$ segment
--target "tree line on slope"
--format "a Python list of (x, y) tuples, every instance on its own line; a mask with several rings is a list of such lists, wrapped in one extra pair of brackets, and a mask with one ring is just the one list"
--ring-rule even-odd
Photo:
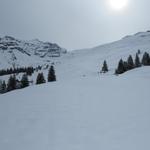
[[(21, 79), (20, 82), (17, 78), (16, 80), (16, 76), (15, 74), (10, 76), (8, 81), (6, 85), (6, 82), (4, 81), (0, 81), (0, 93), (2, 94), (13, 90), (25, 88), (29, 86), (30, 86), (30, 82), (28, 78), (28, 74), (26, 73), (24, 74), (23, 74)], [(47, 81), (50, 82), (56, 81), (56, 78), (54, 66), (51, 66), (48, 72), (48, 74)], [(46, 83), (46, 81), (44, 77), (43, 73), (38, 73), (36, 80), (36, 84), (38, 84), (36, 85)]]
[[(138, 50), (138, 53), (137, 51), (136, 56), (134, 60), (133, 59), (131, 55), (130, 54), (127, 60), (128, 61), (123, 61), (123, 59), (120, 59), (119, 63), (118, 61), (118, 66), (116, 70), (115, 69), (115, 73), (116, 75), (125, 73), (125, 72), (133, 69), (136, 68), (144, 66), (150, 66), (150, 57), (149, 53), (145, 52), (143, 55), (142, 59), (141, 61), (139, 56), (141, 52)], [(100, 73), (105, 73), (109, 71), (108, 66), (106, 60), (104, 62)]]
[[(52, 82), (56, 81), (56, 78), (54, 66), (51, 66), (48, 72), (47, 82), (48, 80), (48, 82)], [(36, 84), (41, 84), (46, 83), (46, 81), (44, 77), (43, 73), (39, 73), (37, 76), (36, 80)]]
[[(37, 67), (31, 67), (33, 66), (27, 67), (20, 67), (14, 68), (16, 67), (7, 69), (1, 69), (0, 72), (0, 76), (9, 75), (14, 74), (25, 73), (30, 76), (36, 71), (37, 72), (42, 69), (42, 66), (38, 65)], [(46, 69), (50, 66), (48, 65), (46, 65), (45, 68)]]
[(5, 69), (7, 70), (4, 69), (0, 70), (0, 76), (8, 75), (13, 74), (26, 73), (28, 75), (32, 75), (32, 72), (33, 74), (35, 69), (32, 67), (21, 67), (19, 68), (15, 68)]

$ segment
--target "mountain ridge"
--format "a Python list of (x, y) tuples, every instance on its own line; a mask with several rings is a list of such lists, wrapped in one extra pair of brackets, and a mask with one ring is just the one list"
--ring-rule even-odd
[[(108, 56), (107, 54), (110, 53), (109, 55), (114, 55), (118, 57), (117, 55), (121, 55), (119, 57), (127, 58), (129, 54), (135, 54), (139, 48), (142, 52), (150, 50), (150, 31), (145, 31), (147, 32), (139, 32), (135, 34), (126, 36), (121, 39), (120, 40), (90, 48), (77, 50), (70, 51), (69, 50), (68, 55), (64, 55), (67, 51), (66, 49), (62, 48), (56, 44), (54, 43), (47, 42), (43, 42), (37, 39), (32, 40), (28, 41), (19, 40), (9, 36), (5, 36), (4, 38), (0, 38), (0, 67), (3, 68), (9, 68), (14, 66), (18, 67), (19, 66), (36, 66), (42, 64), (47, 64), (52, 63), (55, 61), (53, 60), (59, 61), (63, 61), (68, 59), (68, 57), (72, 59), (72, 55), (78, 55), (82, 57), (86, 56), (90, 54), (90, 58), (93, 55), (97, 55), (96, 57), (98, 60), (98, 54), (100, 54), (104, 53)], [(103, 59), (107, 59), (104, 56), (103, 54)], [(63, 57), (58, 57), (61, 56)]]
[[(62, 48), (58, 45), (56, 43), (44, 42), (37, 39), (31, 40), (30, 41), (20, 40), (10, 36), (5, 36), (2, 38), (0, 38), (0, 54), (2, 58), (1, 59), (2, 61), (0, 62), (1, 66), (4, 64), (8, 64), (5, 66), (19, 66), (32, 64), (33, 61), (33, 64), (39, 61), (39, 62), (47, 60), (50, 60), (51, 57), (59, 57), (63, 54), (67, 52), (67, 50), (63, 48)], [(22, 58), (29, 60), (30, 63), (29, 64), (25, 62), (25, 64), (22, 60)]]

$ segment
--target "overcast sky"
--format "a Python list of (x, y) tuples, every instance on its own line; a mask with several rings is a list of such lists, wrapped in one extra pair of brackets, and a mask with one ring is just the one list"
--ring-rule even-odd
[(115, 11), (111, 10), (106, 1), (108, 0), (0, 0), (0, 36), (8, 35), (16, 37), (16, 38), (29, 40), (32, 39), (37, 38), (44, 41), (48, 41), (57, 43), (61, 46), (66, 48), (70, 50), (75, 49), (88, 48), (100, 45), (101, 44), (117, 40), (128, 34), (133, 34), (139, 31), (145, 31), (150, 29), (150, 0), (129, 0), (128, 6), (122, 11)]

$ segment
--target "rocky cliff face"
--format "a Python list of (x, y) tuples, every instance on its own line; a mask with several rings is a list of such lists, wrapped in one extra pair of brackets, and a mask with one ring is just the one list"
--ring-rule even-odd
[(67, 50), (63, 48), (62, 48), (56, 44), (55, 43), (45, 42), (40, 41), (37, 39), (29, 41), (25, 41), (16, 39), (14, 37), (6, 36), (2, 38), (0, 38), (0, 53), (1, 57), (0, 64), (7, 63), (11, 65), (12, 64), (18, 64), (19, 66), (19, 62), (21, 64), (23, 60), (21, 59), (29, 60), (29, 58), (32, 63), (36, 57), (36, 60), (40, 59), (47, 60), (51, 58), (52, 57), (59, 57), (67, 52)]
[(37, 39), (30, 41), (26, 41), (18, 40), (14, 38), (9, 36), (4, 36), (6, 37), (0, 38), (0, 51), (4, 51), (8, 50), (9, 52), (12, 51), (19, 51), (29, 56), (34, 55), (36, 55), (40, 57), (57, 57), (61, 55), (62, 53), (66, 53), (66, 50), (62, 48), (56, 44), (55, 44), (48, 42), (44, 42), (40, 41)]

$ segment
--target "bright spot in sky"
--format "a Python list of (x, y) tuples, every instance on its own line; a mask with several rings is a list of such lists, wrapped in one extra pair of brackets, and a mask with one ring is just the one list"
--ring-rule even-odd
[(109, 4), (112, 9), (115, 10), (122, 10), (127, 6), (128, 2), (128, 0), (109, 0)]

